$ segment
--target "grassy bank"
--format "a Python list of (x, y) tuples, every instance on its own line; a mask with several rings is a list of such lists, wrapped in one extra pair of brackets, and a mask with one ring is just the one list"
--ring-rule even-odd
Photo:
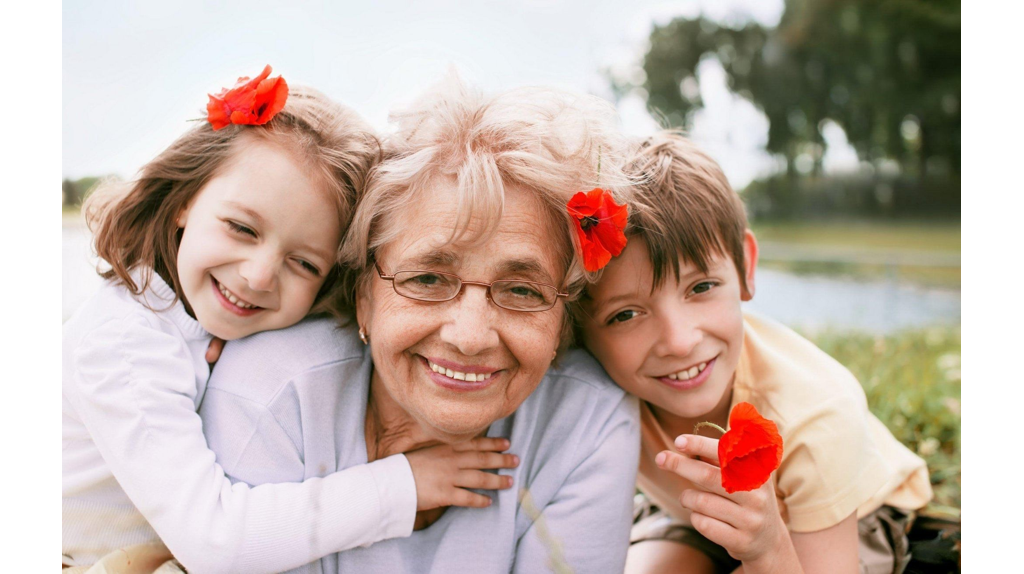
[[(960, 222), (899, 222), (865, 221), (809, 222), (776, 222), (754, 221), (752, 226), (762, 246), (762, 265), (799, 274), (811, 274), (873, 279), (883, 278), (910, 281), (926, 285), (953, 288), (960, 288), (961, 270), (958, 265), (944, 265), (922, 266), (918, 260), (936, 256), (956, 260), (960, 257)], [(809, 261), (791, 260), (791, 251), (797, 251), (814, 256)], [(880, 264), (877, 260), (909, 261), (914, 264)], [(870, 262), (858, 261), (864, 259), (874, 260)]]
[(888, 336), (848, 333), (820, 333), (809, 337), (822, 349), (850, 369), (864, 387), (871, 410), (901, 442), (926, 460), (936, 494), (930, 510), (959, 516), (961, 495), (960, 468), (960, 358), (961, 344), (959, 328), (937, 328)]

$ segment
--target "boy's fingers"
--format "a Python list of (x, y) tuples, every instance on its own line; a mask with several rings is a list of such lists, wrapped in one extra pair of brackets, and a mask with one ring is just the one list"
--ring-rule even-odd
[(719, 495), (699, 489), (685, 489), (679, 496), (680, 504), (685, 508), (697, 513), (714, 518), (736, 528), (742, 527), (742, 508), (734, 501)]
[(474, 439), (454, 445), (452, 445), (452, 449), (457, 452), (474, 451), (504, 451), (511, 447), (508, 439), (500, 438), (483, 437)]
[(714, 543), (725, 548), (729, 548), (735, 546), (737, 535), (737, 531), (730, 525), (715, 518), (696, 512), (692, 512), (690, 516), (690, 522), (694, 529)]
[(516, 455), (504, 453), (484, 451), (470, 451), (458, 453), (458, 468), (465, 469), (494, 469), (515, 468), (519, 463), (519, 459)]
[(661, 468), (673, 472), (705, 490), (724, 496), (727, 496), (721, 485), (721, 472), (718, 467), (701, 461), (694, 460), (670, 451), (663, 451), (656, 456), (655, 462)]
[(490, 506), (492, 501), (489, 497), (468, 491), (461, 488), (452, 489), (450, 502), (452, 506), (483, 508)]
[(500, 475), (474, 470), (462, 470), (456, 475), (455, 486), (463, 488), (468, 488), (486, 490), (501, 490), (510, 488), (514, 482), (511, 476)]
[(719, 464), (718, 451), (719, 440), (697, 435), (685, 434), (677, 437), (675, 441), (676, 448), (686, 455), (694, 456), (698, 456), (705, 461), (717, 465)]

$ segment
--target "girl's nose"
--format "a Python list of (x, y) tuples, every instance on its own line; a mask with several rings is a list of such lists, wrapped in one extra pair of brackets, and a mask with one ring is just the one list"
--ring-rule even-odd
[(276, 288), (278, 273), (280, 265), (276, 257), (268, 255), (250, 258), (241, 264), (239, 273), (246, 281), (249, 288), (254, 291), (272, 291)]

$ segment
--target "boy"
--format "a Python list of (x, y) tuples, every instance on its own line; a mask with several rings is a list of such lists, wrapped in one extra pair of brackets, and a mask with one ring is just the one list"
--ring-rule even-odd
[[(753, 298), (758, 243), (748, 227), (742, 203), (715, 162), (677, 134), (660, 133), (645, 142), (630, 168), (644, 183), (631, 210), (625, 251), (608, 265), (600, 281), (589, 289), (579, 308), (582, 341), (620, 386), (641, 398), (642, 444), (638, 486), (650, 503), (633, 530), (627, 572), (731, 572), (742, 564), (744, 572), (858, 572), (890, 572), (901, 572), (909, 558), (904, 527), (907, 513), (926, 505), (932, 494), (925, 462), (901, 445), (868, 410), (863, 389), (846, 369), (787, 327), (741, 310), (741, 302)], [(778, 425), (784, 444), (783, 463), (766, 485), (755, 491), (729, 494), (722, 490), (717, 463), (717, 437), (692, 436), (695, 423), (707, 420), (725, 428), (732, 407), (745, 400)]]

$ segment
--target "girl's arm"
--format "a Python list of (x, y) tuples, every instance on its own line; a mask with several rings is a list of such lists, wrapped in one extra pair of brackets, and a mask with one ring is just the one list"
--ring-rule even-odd
[(680, 499), (682, 506), (692, 511), (690, 519), (692, 526), (710, 540), (723, 547), (734, 557), (743, 562), (742, 572), (746, 574), (788, 573), (857, 573), (859, 568), (857, 526), (855, 513), (833, 527), (812, 533), (791, 534), (782, 519), (778, 507), (772, 479), (754, 491), (727, 494), (721, 486), (721, 472), (718, 466), (718, 440), (694, 435), (682, 435), (675, 444), (685, 456), (667, 451), (660, 453), (657, 460), (661, 468), (678, 474), (699, 487), (682, 492)]
[[(131, 316), (104, 324), (84, 339), (74, 356), (75, 374), (69, 398), (119, 485), (182, 564), (192, 572), (276, 572), (300, 566), (328, 554), (411, 533), (416, 507), (416, 485), (406, 457), (398, 455), (327, 476), (289, 484), (269, 484), (252, 488), (242, 483), (232, 484), (207, 445), (196, 409), (196, 382), (191, 356), (183, 341), (150, 325), (145, 317)], [(282, 441), (290, 439), (269, 417), (259, 422), (262, 431)], [(294, 468), (295, 459), (271, 463)]]

